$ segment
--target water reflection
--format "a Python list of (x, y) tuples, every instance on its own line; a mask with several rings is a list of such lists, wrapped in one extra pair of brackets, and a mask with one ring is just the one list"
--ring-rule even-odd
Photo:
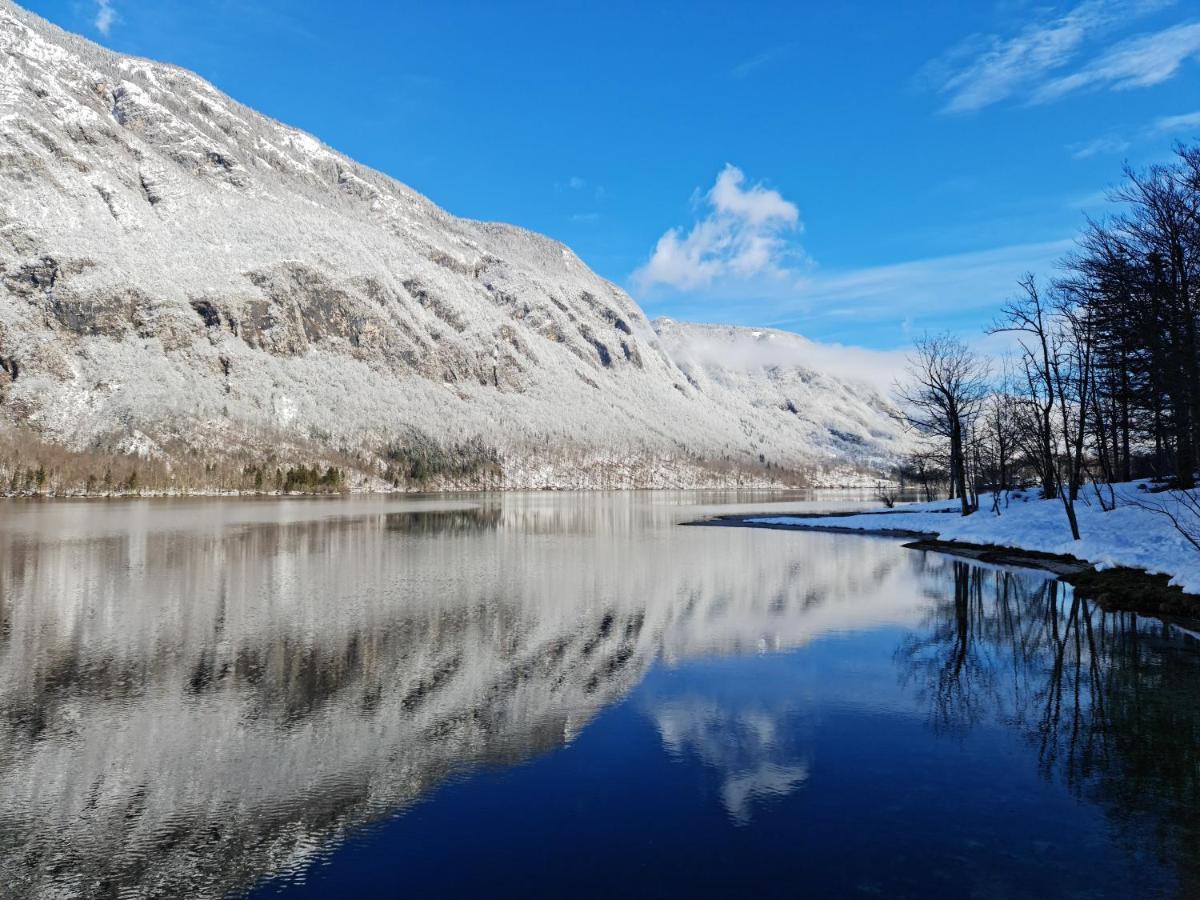
[(1200, 705), (1196, 703), (1200, 664), (1196, 640), (1176, 627), (1124, 613), (1105, 613), (1056, 581), (954, 562), (952, 590), (942, 591), (926, 622), (903, 641), (895, 654), (905, 682), (922, 699), (934, 730), (963, 733), (985, 722), (1016, 729), (1036, 752), (1034, 759), (1044, 778), (1059, 780), (1078, 797), (1099, 804), (1110, 818), (1129, 856), (1175, 869), (1179, 896), (1200, 896)]
[(785, 796), (800, 788), (809, 775), (803, 749), (799, 749), (794, 723), (786, 720), (791, 710), (770, 708), (766, 706), (734, 706), (706, 698), (696, 696), (663, 702), (651, 711), (664, 746), (677, 757), (693, 754), (705, 765), (717, 772), (721, 780), (719, 795), (724, 809), (735, 824), (744, 825), (750, 822), (755, 804)]
[(921, 599), (904, 581), (904, 554), (885, 542), (857, 548), (831, 540), (819, 555), (779, 539), (768, 553), (759, 537), (743, 531), (675, 528), (680, 508), (626, 497), (565, 499), (531, 496), (457, 504), (78, 504), (69, 520), (53, 507), (22, 506), (0, 533), (0, 876), (18, 893), (208, 895), (249, 885), (266, 873), (297, 869), (348, 829), (405, 807), (464, 766), (515, 761), (571, 740), (601, 708), (627, 693), (655, 658), (800, 645), (826, 629), (910, 618)]
[[(884, 662), (902, 673), (905, 695), (867, 700), (871, 713), (924, 714), (939, 734), (999, 721), (1028, 735), (1045, 771), (1127, 824), (1131, 844), (1143, 840), (1173, 858), (1195, 859), (1197, 711), (1185, 695), (1195, 684), (1197, 656), (1176, 637), (1127, 617), (1103, 616), (1042, 578), (990, 571), (904, 550), (893, 541), (738, 529), (677, 528), (695, 513), (669, 495), (509, 496), (460, 501), (334, 501), (13, 505), (0, 528), (0, 880), (13, 896), (204, 896), (245, 890), (266, 876), (296, 874), (363, 826), (407, 809), (455, 775), (483, 764), (506, 765), (574, 742), (599, 712), (629, 694), (653, 666), (673, 668), (713, 655), (762, 654), (804, 648), (829, 635), (905, 634), (898, 649), (891, 639)], [(876, 690), (854, 674), (814, 686), (812, 694), (765, 695), (751, 679), (735, 697), (698, 691), (652, 697), (644, 706), (667, 753), (716, 774), (722, 809), (744, 832), (762, 809), (802, 795), (814, 777), (813, 743), (822, 726), (813, 709), (829, 694)]]

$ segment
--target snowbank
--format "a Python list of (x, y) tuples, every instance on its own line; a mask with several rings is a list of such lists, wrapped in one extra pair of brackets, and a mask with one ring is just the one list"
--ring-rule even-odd
[(1041, 500), (1035, 492), (1014, 492), (1006, 502), (1002, 495), (999, 516), (991, 511), (992, 495), (983, 495), (979, 512), (965, 518), (955, 513), (956, 501), (908, 504), (894, 510), (818, 519), (787, 516), (754, 518), (749, 523), (805, 526), (824, 525), (863, 531), (890, 529), (929, 533), (941, 539), (1071, 555), (1094, 564), (1098, 569), (1129, 567), (1172, 576), (1171, 582), (1189, 592), (1200, 594), (1200, 555), (1174, 527), (1166, 516), (1142, 507), (1138, 503), (1166, 505), (1186, 522), (1190, 518), (1167, 493), (1148, 494), (1143, 483), (1136, 482), (1116, 486), (1117, 508), (1104, 513), (1090, 487), (1082, 493), (1076, 507), (1082, 540), (1072, 540), (1061, 500)]

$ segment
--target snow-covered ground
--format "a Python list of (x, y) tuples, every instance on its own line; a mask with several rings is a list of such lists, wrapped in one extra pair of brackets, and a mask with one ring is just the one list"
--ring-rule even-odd
[(1172, 583), (1191, 593), (1200, 593), (1200, 553), (1177, 531), (1167, 516), (1146, 506), (1164, 506), (1184, 521), (1200, 526), (1170, 493), (1149, 493), (1144, 482), (1116, 485), (1117, 508), (1104, 512), (1091, 488), (1084, 489), (1076, 506), (1081, 539), (1073, 541), (1061, 500), (1042, 500), (1036, 491), (1015, 492), (1001, 499), (999, 516), (991, 510), (992, 495), (982, 496), (979, 511), (965, 518), (957, 514), (957, 501), (906, 504), (894, 510), (882, 510), (825, 520), (785, 516), (750, 519), (751, 523), (808, 526), (829, 526), (857, 530), (903, 530), (933, 534), (941, 539), (1069, 555), (1088, 561), (1098, 568), (1129, 567), (1172, 576)]

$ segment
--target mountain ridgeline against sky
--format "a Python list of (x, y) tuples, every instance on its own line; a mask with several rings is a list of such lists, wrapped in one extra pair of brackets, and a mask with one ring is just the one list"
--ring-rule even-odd
[(785, 482), (832, 471), (877, 471), (891, 464), (902, 438), (879, 388), (822, 363), (830, 351), (789, 333), (649, 321), (634, 301), (555, 241), (513, 226), (457, 219), (401, 183), (358, 165), (305, 134), (244, 108), (186, 70), (112, 53), (0, 1), (0, 419), (76, 449), (133, 450), (161, 458), (184, 446), (220, 453), (339, 451), (361, 460), (416, 439), (440, 446), (482, 446), (504, 486), (589, 485), (609, 471), (611, 484), (700, 483), (742, 472)]

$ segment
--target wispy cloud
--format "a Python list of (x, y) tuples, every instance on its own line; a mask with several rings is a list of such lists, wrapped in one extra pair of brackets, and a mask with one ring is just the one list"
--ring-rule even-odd
[(787, 55), (791, 50), (793, 45), (788, 44), (782, 46), (770, 48), (747, 59), (734, 66), (730, 71), (731, 76), (738, 79), (746, 78), (758, 71), (769, 66)]
[(1120, 137), (1107, 136), (1068, 145), (1066, 149), (1074, 159), (1081, 160), (1096, 156), (1122, 153), (1129, 148), (1130, 142)]
[(1188, 113), (1161, 117), (1155, 120), (1151, 127), (1152, 131), (1157, 134), (1168, 134), (1182, 131), (1195, 130), (1200, 132), (1200, 111)]
[(895, 316), (900, 309), (908, 314), (988, 309), (1011, 294), (1018, 278), (1027, 270), (1048, 271), (1063, 254), (1073, 246), (1072, 240), (1065, 240), (1015, 245), (839, 272), (816, 273), (798, 280), (794, 285), (796, 304), (809, 309), (820, 309), (824, 315), (849, 315), (871, 317)]
[(1147, 87), (1171, 78), (1186, 58), (1195, 53), (1195, 25), (1178, 25), (1111, 44), (1114, 35), (1141, 17), (1170, 5), (1169, 0), (1086, 0), (1062, 14), (1027, 24), (1011, 35), (989, 34), (972, 36), (923, 69), (918, 79), (946, 97), (943, 113), (969, 113), (1006, 100), (1023, 99), (1031, 103), (1048, 102), (1082, 89)]
[(572, 175), (564, 181), (555, 182), (554, 187), (555, 191), (560, 193), (569, 192), (590, 193), (594, 200), (601, 201), (606, 197), (606, 189), (601, 185), (594, 185), (582, 176)]
[(96, 14), (94, 20), (94, 27), (102, 34), (107, 36), (116, 20), (117, 16), (115, 9), (113, 8), (111, 0), (96, 0)]
[(648, 262), (633, 274), (634, 283), (645, 289), (660, 285), (683, 289), (703, 287), (728, 278), (739, 280), (774, 274), (783, 274), (786, 259), (799, 251), (786, 242), (785, 235), (800, 228), (799, 213), (795, 204), (783, 198), (780, 193), (761, 184), (746, 185), (744, 172), (728, 163), (719, 174), (713, 186), (702, 198), (707, 213), (685, 233), (679, 228), (672, 228), (660, 237)]
[[(554, 186), (555, 192), (572, 195), (571, 204), (590, 205), (589, 201), (598, 204), (602, 203), (606, 195), (604, 186), (591, 184), (587, 179), (578, 175), (572, 175), (564, 181), (555, 182)], [(571, 213), (569, 219), (575, 223), (593, 223), (599, 220), (601, 216), (600, 211), (586, 210)], [(580, 199), (585, 202), (579, 204)]]
[(1117, 90), (1151, 87), (1171, 79), (1189, 58), (1200, 58), (1200, 22), (1173, 27), (1127, 40), (1112, 48), (1075, 73), (1052, 80), (1040, 86), (1032, 95), (1032, 103), (1051, 102), (1078, 90), (1107, 88)]
[(1164, 136), (1181, 132), (1193, 132), (1200, 136), (1200, 111), (1159, 117), (1139, 128), (1129, 130), (1125, 136), (1115, 133), (1067, 145), (1066, 150), (1074, 159), (1086, 159), (1094, 156), (1121, 153), (1134, 145), (1152, 142), (1160, 146)]
[(719, 321), (779, 327), (827, 339), (835, 338), (857, 344), (880, 340), (894, 346), (899, 335), (948, 327), (974, 334), (987, 324), (995, 310), (1015, 293), (1017, 280), (1028, 271), (1050, 275), (1074, 244), (1071, 239), (1003, 246), (968, 252), (843, 270), (824, 270), (814, 264), (804, 272), (791, 271), (782, 277), (750, 284), (718, 283), (709, 288), (642, 297), (652, 309), (668, 300), (672, 315), (691, 320)]

